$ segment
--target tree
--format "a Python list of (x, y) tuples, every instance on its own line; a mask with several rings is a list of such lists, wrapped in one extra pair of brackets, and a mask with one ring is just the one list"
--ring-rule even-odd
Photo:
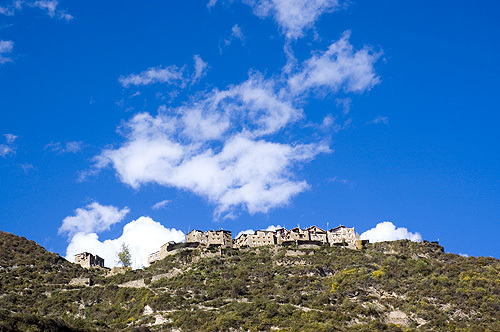
[(129, 267), (131, 264), (131, 257), (130, 250), (128, 245), (124, 243), (123, 242), (120, 251), (117, 252), (118, 262), (118, 263), (122, 264), (123, 267)]

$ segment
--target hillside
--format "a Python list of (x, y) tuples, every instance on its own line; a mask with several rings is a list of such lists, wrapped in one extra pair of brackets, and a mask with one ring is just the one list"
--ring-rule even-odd
[[(83, 269), (44, 249), (35, 243), (8, 233), (0, 233), (0, 331), (109, 331), (113, 330), (158, 331), (381, 331), (500, 331), (500, 263), (499, 259), (480, 257), (463, 257), (445, 252), (437, 244), (400, 241), (370, 244), (362, 251), (325, 247), (318, 249), (306, 249), (274, 247), (218, 251), (183, 250), (147, 268), (107, 277), (104, 269)], [(75, 277), (91, 278), (93, 286), (76, 286), (68, 284)]]

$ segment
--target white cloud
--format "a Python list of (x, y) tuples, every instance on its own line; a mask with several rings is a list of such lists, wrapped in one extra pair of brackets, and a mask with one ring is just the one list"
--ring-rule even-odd
[(260, 74), (253, 74), (247, 81), (223, 91), (215, 90), (188, 104), (173, 110), (160, 110), (158, 116), (154, 117), (147, 113), (136, 114), (126, 125), (127, 140), (120, 148), (104, 150), (96, 159), (97, 170), (110, 165), (114, 167), (122, 181), (134, 188), (150, 183), (190, 190), (217, 205), (216, 216), (222, 215), (227, 216), (236, 206), (242, 206), (250, 213), (265, 212), (274, 207), (287, 204), (291, 198), (309, 187), (305, 181), (295, 180), (292, 170), (296, 164), (311, 160), (316, 154), (330, 151), (324, 143), (302, 144), (286, 144), (267, 141), (261, 138), (276, 133), (289, 124), (302, 117), (302, 110), (293, 107), (290, 102), (278, 92), (274, 81), (264, 80)]
[(337, 106), (342, 108), (344, 116), (345, 115), (346, 115), (350, 112), (350, 108), (352, 104), (352, 99), (350, 98), (338, 98), (334, 101), (336, 101)]
[(152, 67), (138, 74), (132, 74), (119, 77), (119, 81), (122, 86), (126, 88), (132, 85), (134, 86), (149, 85), (159, 83), (173, 85), (183, 88), (188, 84), (193, 84), (198, 82), (206, 73), (208, 65), (199, 55), (194, 55), (193, 59), (194, 61), (194, 71), (191, 76), (189, 76), (185, 66), (179, 68), (175, 65), (164, 67), (165, 66)]
[(7, 15), (5, 16), (10, 16), (14, 15), (14, 8), (8, 6), (4, 7), (5, 6), (0, 6), (0, 14)]
[(24, 3), (20, 0), (12, 0), (11, 3), (6, 5), (0, 6), (0, 14), (7, 15), (5, 16), (10, 16), (14, 15), (16, 10), (21, 10), (22, 8), (22, 3)]
[(323, 119), (323, 120), (320, 126), (319, 126), (323, 131), (327, 131), (331, 130), (336, 133), (342, 130), (344, 130), (350, 127), (353, 118), (349, 118), (342, 122), (344, 123), (339, 123), (338, 119), (331, 114), (327, 114)]
[(7, 133), (9, 134), (4, 134), (4, 136), (6, 139), (7, 144), (13, 144), (18, 137), (19, 136), (17, 136), (13, 134)]
[(43, 0), (37, 1), (17, 0), (13, 0), (9, 5), (0, 6), (0, 14), (11, 16), (15, 14), (15, 11), (21, 11), (24, 5), (33, 8), (38, 8), (46, 12), (48, 16), (52, 18), (56, 18), (64, 20), (69, 21), (74, 17), (65, 11), (57, 8), (59, 4), (57, 0)]
[(218, 0), (210, 0), (207, 5), (208, 8), (210, 8), (216, 5), (217, 1)]
[(69, 21), (74, 17), (63, 10), (57, 9), (58, 4), (58, 0), (42, 0), (40, 1), (35, 1), (27, 4), (30, 5), (28, 6), (39, 8), (47, 12), (47, 16), (48, 15), (52, 18), (56, 17), (57, 18)]
[(350, 32), (345, 32), (341, 39), (331, 44), (326, 52), (317, 53), (303, 63), (299, 72), (291, 75), (288, 81), (292, 93), (297, 94), (301, 94), (310, 90), (316, 90), (336, 93), (342, 88), (346, 92), (362, 92), (371, 88), (380, 82), (380, 78), (376, 74), (374, 68), (374, 64), (381, 54), (374, 53), (367, 47), (354, 52), (353, 47), (349, 42)]
[[(103, 150), (94, 160), (94, 168), (83, 173), (84, 177), (109, 166), (113, 167), (121, 181), (136, 189), (151, 183), (190, 191), (206, 199), (216, 206), (214, 217), (232, 217), (236, 208), (242, 208), (252, 214), (259, 212), (266, 213), (272, 208), (288, 204), (292, 197), (310, 188), (307, 182), (297, 178), (295, 171), (298, 166), (315, 158), (317, 154), (330, 152), (327, 139), (320, 141), (322, 135), (312, 136), (300, 141), (293, 141), (294, 134), (289, 131), (298, 121), (304, 118), (303, 105), (308, 92), (320, 91), (322, 95), (329, 92), (336, 92), (343, 86), (346, 91), (359, 92), (368, 89), (379, 81), (372, 67), (378, 56), (365, 49), (355, 52), (348, 42), (348, 32), (337, 42), (333, 43), (326, 52), (316, 53), (308, 60), (290, 67), (285, 74), (268, 78), (257, 72), (250, 72), (248, 80), (220, 91), (216, 88), (209, 92), (197, 94), (180, 107), (168, 108), (163, 105), (158, 110), (158, 114), (138, 113), (120, 127), (125, 141), (117, 147)], [(123, 85), (146, 84), (160, 80), (151, 69), (138, 75), (120, 78)], [(325, 117), (323, 125), (310, 126), (315, 129), (333, 128), (338, 131), (349, 125), (350, 119), (341, 124), (336, 124), (334, 116)], [(204, 62), (199, 58), (199, 66), (195, 65), (195, 72), (203, 73)]]
[[(231, 45), (234, 39), (239, 39), (244, 46), (245, 42), (245, 37), (241, 29), (238, 24), (235, 24), (231, 29), (231, 35), (226, 38), (223, 39), (219, 44), (219, 51), (222, 55), (223, 48), (228, 46)], [(221, 43), (223, 40), (223, 44)]]
[(5, 157), (11, 154), (15, 154), (16, 152), (15, 140), (17, 139), (17, 136), (9, 133), (3, 135), (5, 138), (6, 144), (0, 144), (0, 157)]
[(379, 223), (375, 228), (368, 230), (360, 235), (360, 239), (367, 239), (371, 242), (396, 241), (394, 240), (408, 239), (412, 241), (421, 242), (422, 238), (421, 234), (417, 232), (413, 233), (408, 231), (407, 228), (401, 227), (396, 228), (396, 226), (392, 222), (387, 221)]
[(49, 149), (54, 152), (61, 153), (76, 153), (80, 151), (83, 147), (83, 145), (84, 145), (82, 141), (70, 141), (65, 143), (57, 142), (52, 142), (48, 144), (43, 148), (48, 149)]
[(167, 199), (159, 202), (158, 202), (152, 206), (152, 209), (157, 210), (161, 209), (165, 207), (173, 201)]
[(128, 245), (131, 253), (132, 263), (133, 268), (140, 268), (147, 265), (147, 259), (148, 255), (159, 250), (161, 246), (169, 241), (182, 242), (185, 240), (185, 235), (182, 231), (172, 228), (168, 229), (159, 223), (148, 217), (141, 217), (128, 223), (123, 227), (123, 231), (121, 236), (115, 239), (100, 240), (97, 233), (93, 232), (80, 232), (71, 237), (70, 242), (66, 250), (66, 258), (70, 261), (74, 261), (74, 255), (83, 252), (88, 252), (96, 254), (105, 259), (105, 266), (112, 267), (117, 265), (117, 254), (123, 242)]
[(123, 220), (130, 211), (128, 207), (126, 207), (120, 210), (116, 207), (112, 206), (103, 206), (96, 202), (94, 202), (83, 208), (79, 208), (75, 210), (75, 215), (66, 217), (58, 231), (59, 234), (67, 233), (71, 237), (78, 233), (82, 233), (101, 232), (110, 229), (110, 226)]
[(195, 55), (193, 59), (194, 59), (195, 63), (195, 71), (193, 77), (193, 82), (195, 82), (199, 81), (202, 77), (206, 75), (206, 70), (208, 65), (207, 62), (204, 62), (199, 55)]
[(244, 35), (241, 29), (238, 24), (237, 24), (233, 26), (231, 30), (232, 32), (231, 36), (241, 40), (242, 41), (246, 40), (245, 39)]
[(276, 231), (278, 229), (284, 228), (280, 225), (276, 225), (278, 226), (272, 225), (269, 226), (264, 230), (269, 231)]
[(127, 76), (121, 76), (118, 81), (125, 87), (132, 85), (147, 85), (157, 83), (175, 84), (176, 85), (183, 86), (187, 83), (183, 72), (185, 67), (179, 68), (174, 65), (166, 67), (153, 67), (146, 70), (138, 74), (131, 74)]
[(6, 55), (12, 52), (14, 43), (11, 41), (0, 40), (0, 64), (2, 64), (8, 62), (12, 62), (13, 60), (9, 57)]
[(23, 163), (19, 165), (21, 169), (22, 169), (25, 174), (29, 173), (31, 171), (35, 171), (37, 170), (35, 166), (29, 163)]
[(303, 36), (305, 30), (313, 27), (315, 23), (322, 14), (337, 10), (340, 6), (338, 0), (243, 0), (243, 2), (251, 6), (255, 14), (259, 17), (264, 18), (272, 16), (278, 24), (287, 38), (292, 39), (296, 39)]
[(350, 182), (346, 179), (342, 179), (335, 176), (336, 177), (333, 177), (326, 180), (329, 182), (334, 183), (349, 184)]
[(389, 122), (389, 121), (388, 117), (384, 117), (379, 115), (380, 116), (376, 116), (378, 117), (366, 123), (367, 124), (386, 124), (386, 126)]
[(252, 214), (258, 212), (267, 212), (270, 208), (288, 203), (291, 197), (308, 188), (306, 181), (294, 181), (290, 169), (295, 163), (313, 158), (316, 154), (325, 151), (326, 147), (314, 145), (298, 145), (294, 147), (285, 144), (273, 143), (260, 140), (255, 141), (241, 136), (236, 136), (226, 142), (218, 153), (208, 147), (198, 148), (194, 145), (182, 145), (165, 137), (153, 137), (148, 139), (139, 137), (131, 137), (128, 143), (116, 150), (105, 150), (99, 157), (99, 168), (111, 163), (123, 181), (135, 188), (147, 183), (153, 183), (190, 190), (216, 204), (218, 214), (223, 214), (237, 206), (242, 205)]
[(15, 154), (15, 149), (14, 147), (3, 144), (0, 144), (0, 155), (1, 157), (5, 157), (10, 154)]
[(137, 96), (140, 96), (142, 93), (140, 91), (136, 91), (136, 92), (129, 96), (129, 98), (133, 98)]

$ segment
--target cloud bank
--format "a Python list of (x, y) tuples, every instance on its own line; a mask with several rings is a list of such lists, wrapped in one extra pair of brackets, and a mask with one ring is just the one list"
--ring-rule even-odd
[(96, 254), (105, 259), (105, 266), (112, 267), (117, 265), (117, 253), (120, 249), (123, 242), (129, 246), (132, 258), (132, 262), (133, 268), (140, 268), (147, 265), (147, 259), (148, 255), (158, 250), (160, 246), (169, 241), (182, 242), (185, 238), (184, 233), (179, 230), (166, 228), (158, 222), (148, 217), (141, 217), (126, 224), (123, 228), (121, 236), (115, 239), (100, 240), (98, 234), (103, 231), (108, 230), (110, 226), (122, 221), (125, 216), (129, 211), (129, 208), (119, 209), (113, 206), (103, 206), (96, 202), (76, 210), (76, 216), (70, 216), (65, 218), (62, 225), (59, 230), (59, 234), (68, 234), (69, 242), (66, 252), (66, 259), (70, 261), (74, 261), (74, 255), (83, 252), (88, 252)]
[(409, 232), (406, 228), (402, 227), (396, 227), (392, 222), (387, 221), (379, 223), (375, 228), (368, 230), (360, 235), (360, 239), (367, 239), (371, 242), (396, 241), (394, 240), (408, 239), (412, 241), (418, 242), (422, 242), (422, 237), (420, 233), (416, 232), (415, 233)]
[[(125, 140), (119, 147), (105, 149), (94, 160), (94, 169), (86, 173), (91, 174), (110, 166), (115, 170), (120, 180), (135, 189), (150, 183), (187, 190), (205, 198), (216, 206), (214, 218), (233, 218), (235, 209), (240, 207), (252, 214), (260, 212), (265, 213), (272, 208), (288, 204), (293, 197), (309, 188), (307, 182), (299, 179), (295, 173), (299, 166), (314, 159), (318, 154), (330, 152), (328, 138), (318, 135), (297, 141), (288, 133), (304, 116), (303, 108), (304, 96), (317, 93), (321, 96), (343, 89), (348, 92), (361, 92), (369, 89), (380, 82), (373, 68), (378, 56), (367, 48), (356, 51), (348, 41), (350, 33), (346, 32), (324, 52), (317, 52), (310, 58), (278, 76), (267, 78), (259, 72), (250, 72), (247, 80), (239, 84), (198, 94), (183, 105), (175, 108), (159, 107), (158, 114), (140, 113), (135, 115), (120, 128)], [(175, 67), (168, 67), (160, 70), (153, 68), (137, 75), (130, 75), (119, 79), (124, 86), (168, 82), (171, 78), (184, 83), (187, 76)], [(195, 79), (201, 75), (204, 66), (195, 58), (196, 66)]]

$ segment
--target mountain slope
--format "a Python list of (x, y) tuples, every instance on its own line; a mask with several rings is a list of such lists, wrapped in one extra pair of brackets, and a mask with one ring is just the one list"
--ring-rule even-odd
[[(480, 257), (464, 257), (443, 252), (443, 248), (436, 244), (397, 241), (372, 244), (362, 251), (326, 247), (311, 249), (268, 247), (239, 250), (208, 251), (192, 250), (181, 251), (147, 268), (107, 277), (104, 270), (84, 270), (68, 262), (55, 262), (63, 281), (76, 277), (90, 277), (94, 282), (93, 286), (71, 286), (30, 275), (28, 279), (18, 275), (24, 286), (3, 286), (4, 278), (11, 278), (17, 269), (1, 268), (0, 275), (2, 286), (0, 305), (4, 316), (27, 315), (57, 319), (62, 327), (53, 331), (62, 331), (65, 326), (80, 330), (205, 331), (266, 331), (279, 329), (287, 331), (500, 331), (500, 263), (499, 259)], [(45, 259), (55, 259), (38, 248), (37, 252)], [(50, 268), (41, 268), (44, 274), (51, 272)], [(31, 296), (29, 291), (45, 295)]]

